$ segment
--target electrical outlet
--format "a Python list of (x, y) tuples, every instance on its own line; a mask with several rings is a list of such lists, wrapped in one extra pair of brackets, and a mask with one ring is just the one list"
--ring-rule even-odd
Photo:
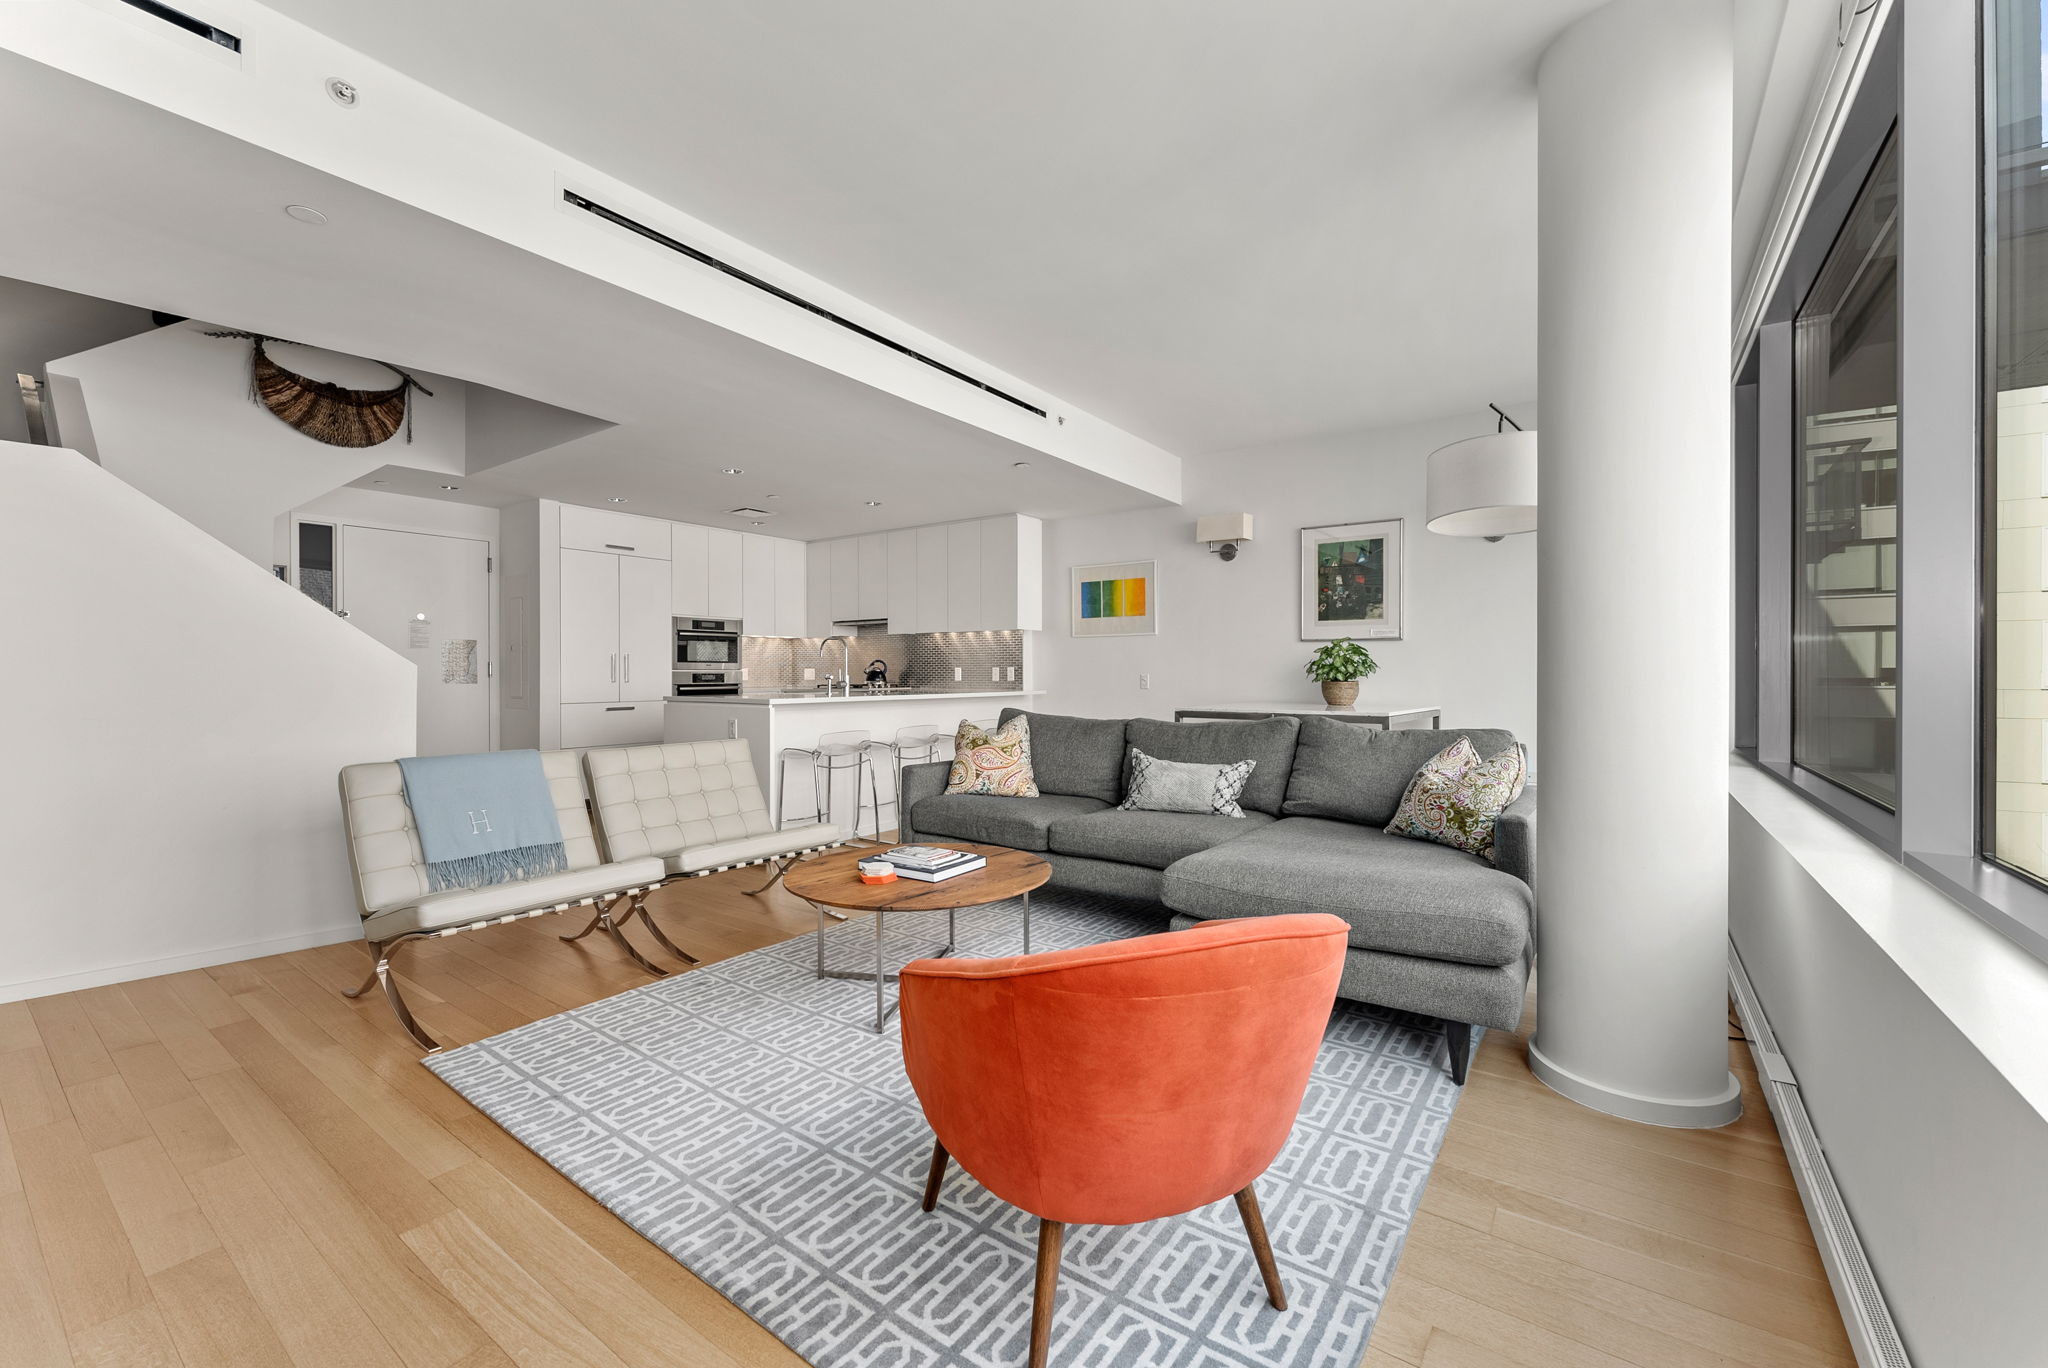
[(962, 682), (963, 677), (962, 668), (956, 666), (953, 670), (953, 676), (954, 682)]
[(991, 682), (1001, 682), (1001, 667), (991, 666)]
[(1008, 666), (1007, 671), (1008, 681), (1015, 682), (1017, 678), (1017, 666)]
[(1142, 690), (1149, 690), (1151, 687), (1151, 677), (1149, 673), (1141, 673), (1138, 677), (1138, 687)]
[(806, 667), (803, 671), (803, 681), (807, 683), (815, 681), (816, 675), (816, 669), (811, 667)]
[(737, 718), (729, 718), (726, 723), (726, 737), (729, 739), (737, 739), (739, 734), (739, 723)]

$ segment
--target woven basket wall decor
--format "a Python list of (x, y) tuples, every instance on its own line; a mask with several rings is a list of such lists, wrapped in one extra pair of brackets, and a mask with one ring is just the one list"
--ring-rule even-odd
[(400, 377), (398, 386), (380, 390), (351, 389), (298, 374), (279, 365), (266, 351), (266, 343), (284, 341), (241, 331), (215, 331), (207, 336), (248, 340), (252, 344), (250, 397), (295, 430), (325, 444), (347, 448), (365, 448), (386, 442), (403, 427), (407, 442), (411, 442), (410, 390), (431, 396), (432, 392), (407, 373), (380, 361)]

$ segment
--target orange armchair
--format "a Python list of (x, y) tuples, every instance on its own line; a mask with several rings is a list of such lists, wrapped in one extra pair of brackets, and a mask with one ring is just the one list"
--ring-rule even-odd
[(939, 959), (912, 962), (901, 973), (901, 1025), (906, 1069), (936, 1137), (923, 1208), (932, 1211), (951, 1157), (995, 1195), (1040, 1219), (1030, 1356), (1032, 1368), (1045, 1364), (1064, 1228), (1069, 1223), (1130, 1224), (1184, 1213), (1234, 1195), (1273, 1307), (1287, 1303), (1251, 1184), (1275, 1159), (1292, 1129), (1335, 998), (1350, 928), (1334, 915), (1308, 914), (1208, 921), (1194, 928), (1067, 951), (983, 960)]

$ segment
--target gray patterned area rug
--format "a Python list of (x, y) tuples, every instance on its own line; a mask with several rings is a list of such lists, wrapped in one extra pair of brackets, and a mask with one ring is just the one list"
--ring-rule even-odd
[[(874, 1035), (872, 989), (856, 981), (814, 977), (815, 946), (808, 935), (641, 987), (428, 1059), (432, 1070), (529, 1148), (819, 1368), (1009, 1368), (1025, 1361), (1037, 1224), (952, 1167), (935, 1214), (918, 1209), (932, 1138), (903, 1069), (896, 1024)], [(1443, 1069), (1442, 1034), (1434, 1019), (1339, 1002), (1289, 1145), (1257, 1186), (1292, 1308), (1272, 1311), (1232, 1202), (1140, 1226), (1070, 1228), (1058, 1294), (1052, 1361), (1080, 1368), (1351, 1368), (1359, 1362), (1458, 1093)], [(1033, 900), (1033, 948), (1059, 949), (1163, 930), (1158, 908), (1049, 890)], [(959, 954), (1000, 955), (1019, 951), (1019, 905), (1011, 903), (959, 914)], [(943, 913), (891, 915), (884, 949), (892, 968), (944, 940)], [(863, 918), (827, 933), (833, 968), (872, 966), (872, 925)]]

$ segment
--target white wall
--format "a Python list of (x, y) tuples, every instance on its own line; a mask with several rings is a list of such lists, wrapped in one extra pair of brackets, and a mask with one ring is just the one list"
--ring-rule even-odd
[(1730, 924), (1733, 939), (1791, 1069), (1843, 1199), (1916, 1368), (1986, 1368), (2040, 1364), (2048, 1341), (2048, 1303), (2039, 1288), (2048, 1257), (2048, 1057), (2041, 1048), (2048, 1007), (2048, 968), (1773, 779), (1739, 763), (1731, 777)]
[(25, 372), (42, 378), (48, 361), (153, 328), (148, 310), (0, 276), (0, 392), (0, 441), (28, 442), (26, 415), (15, 391), (15, 375)]
[[(1046, 523), (1045, 631), (1034, 644), (1031, 686), (1047, 691), (1039, 706), (1048, 711), (1097, 716), (1170, 715), (1175, 707), (1232, 702), (1319, 701), (1318, 687), (1301, 672), (1317, 644), (1299, 639), (1300, 530), (1305, 527), (1399, 517), (1405, 519), (1404, 640), (1368, 643), (1381, 669), (1361, 685), (1360, 703), (1440, 705), (1445, 726), (1503, 726), (1534, 746), (1536, 731), (1535, 533), (1494, 542), (1434, 535), (1424, 529), (1426, 455), (1436, 447), (1490, 430), (1491, 415), (1476, 415), (1186, 459), (1186, 505)], [(1075, 565), (1147, 558), (1157, 561), (1158, 635), (1145, 637), (1077, 638), (1070, 635), (1069, 572)], [(1252, 512), (1256, 537), (1228, 564), (1192, 540), (1198, 514)], [(1521, 423), (1534, 427), (1534, 405), (1508, 406)], [(1150, 691), (1138, 689), (1139, 674), (1151, 675)]]
[[(465, 459), (465, 386), (459, 381), (421, 374), (433, 397), (413, 393), (413, 441), (408, 445), (402, 433), (373, 448), (350, 449), (326, 445), (293, 430), (250, 397), (250, 348), (248, 342), (204, 336), (212, 325), (188, 321), (49, 362), (51, 373), (73, 380), (89, 419), (100, 465), (262, 566), (273, 564), (276, 517), (388, 463), (460, 475)], [(396, 381), (391, 371), (365, 359), (304, 347), (273, 344), (271, 356), (290, 370), (353, 388), (386, 388)], [(59, 391), (59, 421), (68, 427), (76, 420), (63, 391)]]
[(12, 721), (0, 807), (0, 861), (8, 886), (0, 905), (0, 1000), (9, 1000), (358, 937), (335, 779), (341, 765), (412, 753), (415, 685), (412, 665), (72, 451), (0, 442), (0, 580), (10, 667), (0, 673), (0, 713)]

